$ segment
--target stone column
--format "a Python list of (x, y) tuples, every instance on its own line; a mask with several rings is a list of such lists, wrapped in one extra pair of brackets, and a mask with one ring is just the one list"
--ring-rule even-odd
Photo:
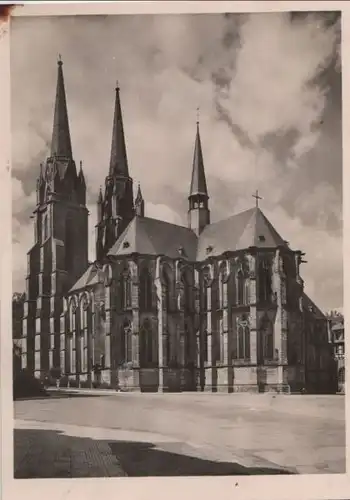
[(164, 304), (165, 300), (163, 286), (161, 277), (162, 273), (162, 262), (161, 257), (158, 257), (156, 263), (155, 282), (157, 301), (158, 332), (158, 371), (159, 375), (158, 380), (158, 392), (163, 392), (164, 388), (164, 318)]
[(273, 290), (275, 293), (275, 297), (277, 308), (274, 327), (274, 345), (276, 361), (278, 362), (278, 366), (277, 383), (280, 389), (282, 389), (284, 385), (283, 366), (287, 365), (287, 313), (285, 309), (286, 301), (286, 285), (282, 265), (282, 259), (280, 253), (280, 249), (277, 249), (275, 253), (273, 268)]
[(250, 327), (250, 360), (252, 365), (257, 366), (257, 337), (258, 333), (257, 316), (257, 297), (256, 274), (256, 254), (249, 254), (249, 293), (250, 315), (249, 319)]
[(140, 327), (139, 304), (139, 280), (138, 263), (134, 261), (129, 262), (129, 267), (131, 275), (132, 315), (131, 349), (132, 351), (133, 389), (135, 391), (140, 391), (140, 352), (139, 333)]
[(210, 265), (210, 278), (207, 283), (207, 289), (206, 287), (207, 297), (207, 358), (205, 378), (207, 388), (212, 391), (213, 387), (213, 371), (212, 348), (212, 335), (213, 327), (212, 323), (213, 319), (212, 306), (212, 287), (214, 275), (213, 265)]

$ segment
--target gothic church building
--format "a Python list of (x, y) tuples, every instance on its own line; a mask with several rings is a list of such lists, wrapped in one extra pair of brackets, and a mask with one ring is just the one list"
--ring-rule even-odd
[(86, 205), (86, 185), (82, 163), (77, 169), (72, 152), (62, 64), (59, 59), (51, 151), (40, 171), (37, 183), (37, 202), (34, 212), (35, 242), (29, 252), (22, 334), (22, 366), (42, 379), (55, 369), (60, 370), (61, 380), (78, 387), (110, 387), (115, 389), (140, 391), (219, 391), (286, 392), (304, 389), (311, 392), (332, 392), (334, 387), (333, 361), (325, 316), (304, 293), (300, 269), (303, 253), (292, 249), (277, 232), (256, 204), (250, 209), (211, 224), (209, 197), (206, 180), (199, 127), (197, 122), (192, 170), (188, 201), (188, 227), (183, 227), (147, 217), (140, 187), (134, 200), (133, 182), (128, 165), (119, 88), (116, 92), (110, 161), (104, 186), (97, 199), (96, 244), (96, 262), (88, 262), (88, 211)]

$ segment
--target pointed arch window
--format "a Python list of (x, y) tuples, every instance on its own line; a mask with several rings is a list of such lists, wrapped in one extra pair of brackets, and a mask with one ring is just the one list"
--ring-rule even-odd
[(74, 245), (74, 229), (73, 225), (72, 220), (69, 216), (66, 221), (65, 230), (65, 239), (64, 243), (65, 251), (65, 271), (70, 272), (73, 263)]
[(247, 315), (240, 316), (236, 320), (236, 333), (234, 336), (234, 342), (232, 356), (235, 359), (246, 360), (250, 360), (250, 330), (249, 321)]
[(49, 233), (48, 228), (49, 228), (48, 219), (48, 215), (46, 212), (43, 218), (43, 233), (42, 237), (44, 242), (48, 237)]
[(122, 309), (127, 309), (131, 308), (132, 302), (132, 286), (131, 277), (129, 272), (125, 272), (122, 276), (121, 281), (121, 297)]
[(262, 361), (270, 361), (274, 359), (274, 348), (273, 329), (273, 325), (269, 318), (265, 317), (262, 322), (260, 330), (260, 346)]
[(226, 263), (224, 263), (220, 266), (219, 285), (219, 305), (220, 309), (226, 308), (227, 306), (227, 283), (228, 275)]
[(131, 362), (132, 360), (132, 329), (130, 321), (126, 319), (123, 323), (121, 329), (121, 337), (120, 335), (121, 342), (121, 354), (122, 360), (124, 363)]
[(208, 267), (207, 267), (203, 269), (202, 288), (202, 310), (205, 314), (208, 310), (208, 306), (209, 304), (208, 302), (208, 298), (210, 279), (210, 271)]
[(151, 276), (148, 269), (144, 268), (140, 275), (140, 302), (139, 306), (141, 311), (152, 311), (152, 293), (153, 285)]
[(259, 262), (259, 298), (261, 302), (266, 302), (271, 299), (272, 291), (272, 284), (271, 261), (266, 257), (262, 257)]
[(154, 341), (151, 322), (147, 318), (142, 325), (140, 335), (141, 333), (141, 358), (143, 366), (147, 367), (148, 366), (152, 366), (156, 361)]
[(237, 305), (248, 305), (249, 303), (249, 282), (244, 273), (243, 269), (241, 268), (240, 268), (237, 273), (236, 278), (236, 301)]

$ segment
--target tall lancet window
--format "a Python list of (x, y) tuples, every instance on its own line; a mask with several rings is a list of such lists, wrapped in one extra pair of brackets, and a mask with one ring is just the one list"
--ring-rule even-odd
[(208, 300), (208, 294), (210, 290), (209, 286), (210, 282), (210, 271), (208, 267), (207, 267), (203, 270), (202, 287), (202, 311), (206, 313), (208, 310), (209, 303)]
[(72, 220), (69, 216), (66, 221), (65, 232), (65, 240), (64, 244), (65, 250), (65, 270), (69, 272), (72, 266), (73, 260), (74, 250), (74, 228)]
[(151, 366), (156, 362), (156, 352), (155, 337), (152, 331), (152, 325), (149, 319), (145, 319), (141, 326), (140, 333), (140, 359), (144, 367)]
[(243, 316), (237, 319), (237, 355), (238, 359), (250, 360), (250, 331), (249, 324), (247, 316)]
[(227, 306), (227, 283), (228, 275), (226, 263), (222, 263), (220, 267), (219, 282), (219, 305), (220, 309), (226, 308)]
[(140, 273), (139, 296), (139, 306), (141, 311), (151, 311), (152, 307), (153, 285), (152, 278), (148, 269), (144, 268)]
[(244, 272), (242, 268), (241, 268), (237, 271), (236, 278), (236, 301), (237, 305), (248, 305), (249, 303), (249, 281)]
[(48, 237), (48, 232), (49, 234), (48, 227), (49, 227), (48, 222), (48, 215), (49, 214), (45, 213), (42, 219), (42, 240), (45, 241)]
[(128, 362), (132, 361), (132, 329), (131, 324), (129, 320), (125, 319), (122, 325), (121, 330), (120, 336), (121, 344), (121, 353), (122, 361), (124, 362)]
[(259, 300), (262, 302), (267, 302), (271, 299), (272, 291), (272, 281), (271, 264), (270, 260), (266, 257), (261, 257), (259, 260), (259, 282), (258, 280), (259, 288)]
[(261, 322), (260, 333), (260, 354), (262, 358), (262, 361), (266, 361), (273, 360), (274, 356), (274, 348), (273, 329), (273, 325), (269, 318), (266, 315)]
[(127, 271), (122, 274), (121, 279), (121, 297), (122, 309), (128, 309), (131, 307), (132, 303), (132, 286), (131, 277), (130, 273)]

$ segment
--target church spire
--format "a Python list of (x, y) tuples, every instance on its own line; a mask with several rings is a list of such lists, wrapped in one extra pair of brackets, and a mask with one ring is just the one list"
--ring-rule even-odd
[(119, 86), (117, 81), (116, 94), (114, 116), (113, 125), (112, 140), (110, 161), (109, 176), (120, 175), (125, 177), (129, 177), (128, 165), (127, 158), (123, 123), (120, 99), (120, 91)]
[(136, 197), (135, 202), (135, 211), (136, 215), (141, 216), (139, 217), (144, 217), (144, 201), (141, 190), (140, 185), (140, 183), (139, 183)]
[(208, 197), (208, 193), (207, 189), (202, 150), (199, 128), (199, 122), (197, 119), (197, 124), (195, 144), (192, 173), (192, 177), (190, 191), (190, 196), (197, 195), (203, 195)]
[(70, 134), (68, 116), (64, 81), (61, 56), (59, 54), (56, 96), (53, 129), (51, 145), (51, 157), (62, 157), (72, 159), (72, 151)]
[(209, 199), (206, 182), (203, 157), (201, 142), (199, 128), (199, 121), (197, 116), (197, 123), (195, 145), (192, 169), (192, 175), (189, 198), (188, 223), (189, 226), (198, 236), (202, 231), (206, 225), (210, 224), (210, 212), (208, 206), (208, 201)]

